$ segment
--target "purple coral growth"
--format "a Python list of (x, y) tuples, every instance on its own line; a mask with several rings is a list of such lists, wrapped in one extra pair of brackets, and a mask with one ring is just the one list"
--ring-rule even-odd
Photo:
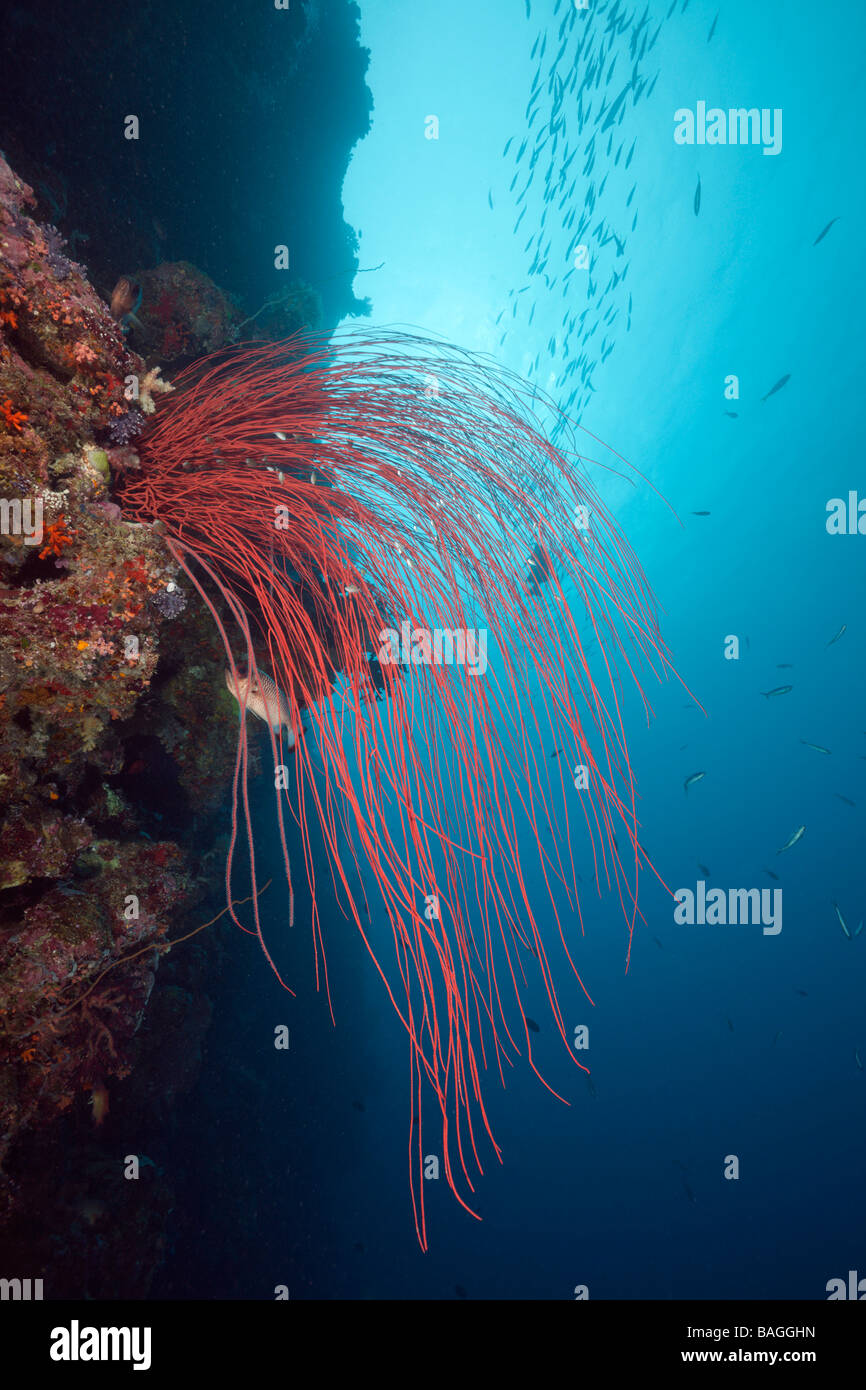
[(76, 266), (62, 251), (67, 243), (57, 228), (50, 224), (45, 224), (42, 228), (47, 247), (46, 261), (56, 278), (60, 280), (65, 280)]
[(172, 582), (152, 597), (152, 602), (165, 619), (170, 620), (182, 613), (188, 604), (185, 592)]
[(136, 409), (131, 409), (124, 414), (111, 420), (106, 430), (113, 448), (128, 446), (136, 438), (143, 428), (145, 422), (143, 413)]

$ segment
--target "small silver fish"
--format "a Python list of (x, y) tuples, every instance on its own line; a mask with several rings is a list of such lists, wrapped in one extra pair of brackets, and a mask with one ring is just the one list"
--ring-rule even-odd
[(765, 692), (763, 691), (759, 692), (766, 698), (778, 696), (788, 693), (793, 689), (793, 685), (785, 685), (777, 687)]
[(690, 775), (684, 782), (684, 790), (687, 795), (690, 786), (703, 779), (706, 775), (706, 771), (701, 771)]
[(801, 839), (805, 832), (806, 826), (801, 824), (795, 831), (783, 847), (777, 851), (777, 854), (784, 852), (793, 846)]
[(840, 925), (846, 937), (850, 940), (852, 937), (838, 904), (834, 900), (833, 906)]
[(262, 671), (258, 671), (258, 681), (252, 673), (239, 678), (237, 685), (230, 669), (225, 670), (226, 687), (239, 703), (269, 725), (278, 736), (282, 727), (286, 728), (286, 739), (289, 749), (295, 745), (295, 737), (288, 702), (271, 677)]
[(808, 741), (800, 739), (802, 745), (826, 755), (830, 755), (832, 751), (820, 745), (816, 745)]
[(765, 396), (760, 399), (764, 402), (784, 387), (790, 379), (790, 372), (778, 380), (768, 392)]
[(813, 243), (813, 246), (818, 245), (824, 238), (832, 227), (839, 219), (838, 215), (830, 221), (819, 234)]
[(859, 1070), (863, 1070), (863, 1064), (859, 1055), (859, 1051), (855, 1048), (854, 1052), (854, 1056), (856, 1064)]
[(843, 624), (837, 632), (826, 645), (828, 647), (838, 641), (847, 629), (847, 624)]
[(273, 436), (284, 442), (287, 440), (286, 434), (280, 431), (275, 431)]

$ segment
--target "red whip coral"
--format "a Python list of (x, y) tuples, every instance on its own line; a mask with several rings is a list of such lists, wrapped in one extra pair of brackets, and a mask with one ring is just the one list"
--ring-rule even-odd
[[(332, 873), (407, 1034), (411, 1073), (410, 1179), (418, 1240), (426, 1247), (420, 1092), (429, 1085), (442, 1131), (442, 1160), (448, 1184), (469, 1212), (481, 1127), (498, 1155), (483, 1096), (482, 1071), (490, 1064), (501, 1074), (524, 1049), (534, 1072), (532, 1033), (522, 1003), (528, 974), (545, 988), (561, 1043), (577, 1066), (554, 984), (560, 969), (578, 974), (568, 922), (584, 923), (572, 853), (574, 826), (582, 818), (599, 878), (619, 895), (632, 940), (643, 863), (617, 671), (620, 658), (637, 685), (634, 658), (667, 667), (646, 579), (586, 475), (577, 440), (557, 418), (565, 443), (553, 447), (536, 412), (538, 395), (516, 377), (443, 343), (392, 332), (248, 345), (197, 363), (183, 374), (140, 442), (141, 472), (123, 480), (124, 512), (161, 525), (168, 549), (206, 603), (224, 641), (228, 684), (242, 702), (226, 885), (228, 903), (239, 818), (247, 829), (255, 933), (281, 984), (278, 942), (266, 940), (258, 906), (245, 711), (259, 704), (276, 766), (291, 762), (311, 891), (317, 980), (327, 981), (307, 816), (319, 819), (330, 851)], [(401, 663), (399, 629), (408, 637), (485, 632), (485, 668), (454, 670), (419, 647)], [(286, 795), (278, 776), (276, 804), (292, 914), (294, 897), (283, 819)], [(375, 886), (378, 910), (371, 922), (365, 889), (349, 882), (351, 860)], [(579, 624), (585, 622), (604, 648), (601, 663), (591, 664)], [(550, 737), (568, 754), (553, 765), (539, 744)], [(586, 792), (575, 792), (575, 767), (586, 773)]]

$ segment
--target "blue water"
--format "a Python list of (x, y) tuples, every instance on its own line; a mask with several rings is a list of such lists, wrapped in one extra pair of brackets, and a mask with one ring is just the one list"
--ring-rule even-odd
[[(520, 1065), (503, 1090), (491, 1072), (485, 1090), (503, 1165), (483, 1145), (477, 1223), (458, 1208), (444, 1181), (426, 1183), (429, 1253), (417, 1248), (407, 1186), (408, 1057), (403, 1034), (356, 932), (332, 910), (325, 926), (337, 1028), (313, 985), (312, 950), (302, 916), (286, 949), (298, 1000), (286, 998), (252, 944), (238, 947), (238, 974), (218, 1020), (208, 1065), (230, 1055), (255, 1078), (203, 1132), (202, 1145), (242, 1146), (257, 1195), (227, 1219), (226, 1271), (212, 1273), (213, 1287), (259, 1298), (284, 1281), (296, 1297), (571, 1298), (580, 1285), (594, 1298), (825, 1298), (827, 1280), (866, 1267), (863, 1191), (866, 933), (848, 940), (833, 910), (836, 901), (852, 934), (866, 914), (863, 861), (866, 767), (863, 638), (865, 536), (827, 534), (827, 502), (866, 487), (860, 454), (863, 350), (862, 12), (849, 3), (769, 0), (651, 0), (635, 47), (660, 30), (617, 121), (597, 139), (593, 171), (582, 173), (601, 98), (612, 103), (636, 68), (629, 44), (645, 5), (614, 6), (625, 32), (609, 36), (610, 4), (573, 15), (558, 72), (569, 87), (577, 39), (605, 45), (604, 71), (582, 130), (573, 91), (555, 104), (546, 87), (570, 5), (509, 0), (364, 0), (361, 37), (371, 50), (372, 130), (356, 151), (343, 189), (347, 220), (360, 229), (361, 266), (355, 292), (373, 298), (373, 322), (429, 329), (527, 375), (647, 478), (594, 477), (643, 564), (662, 611), (662, 631), (683, 682), (643, 680), (655, 716), (647, 727), (638, 700), (625, 705), (644, 845), (665, 884), (694, 890), (706, 864), (711, 887), (781, 889), (782, 931), (766, 935), (759, 925), (676, 925), (671, 901), (649, 873), (627, 975), (627, 935), (617, 901), (588, 895), (580, 967), (596, 1006), (591, 1009), (567, 974), (558, 979), (566, 1028), (589, 1024), (591, 1085), (563, 1054), (540, 992), (526, 997), (546, 1078), (571, 1104), (560, 1104)], [(675, 111), (705, 105), (782, 110), (782, 149), (674, 143)], [(595, 264), (562, 280), (590, 182), (597, 198), (585, 236)], [(541, 152), (521, 205), (534, 140), (553, 116), (564, 124)], [(289, 1054), (274, 1059), (263, 1039), (279, 1021), (293, 1030)], [(517, 166), (535, 72), (542, 72), (539, 113)], [(529, 58), (537, 36), (548, 35), (544, 60)], [(205, 1233), (189, 1259), (214, 1253)], [(739, 1159), (739, 1177), (725, 1179), (729, 1155)], [(589, 372), (568, 370), (583, 351)], [(577, 149), (563, 186), (560, 166)], [(800, 825), (802, 839), (778, 853)]]

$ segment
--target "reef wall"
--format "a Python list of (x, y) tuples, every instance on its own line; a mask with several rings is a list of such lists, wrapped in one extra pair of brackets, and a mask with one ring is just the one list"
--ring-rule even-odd
[[(119, 18), (106, 7), (47, 0), (32, 12), (14, 11), (4, 33), (10, 78), (0, 97), (0, 167), (0, 1113), (0, 1253), (6, 1266), (34, 1277), (51, 1268), (51, 1296), (143, 1297), (165, 1250), (172, 1188), (143, 1167), (153, 1200), (135, 1201), (116, 1160), (148, 1125), (158, 1126), (195, 1083), (222, 948), (219, 926), (170, 955), (170, 943), (219, 911), (238, 708), (224, 687), (221, 641), (153, 529), (126, 523), (112, 493), (115, 482), (137, 466), (136, 439), (177, 370), (203, 353), (252, 335), (279, 338), (304, 325), (329, 329), (343, 313), (364, 311), (351, 291), (357, 248), (341, 213), (340, 188), (352, 145), (368, 128), (370, 105), (355, 5), (343, 0), (300, 3), (278, 13), (194, 0), (164, 9), (142, 4)], [(275, 238), (292, 246), (292, 275), (280, 278), (272, 266)], [(142, 141), (125, 142), (122, 123), (129, 112), (140, 113)]]
[(14, 1210), (19, 1188), (4, 1162), (23, 1132), (50, 1126), (64, 1113), (93, 1127), (105, 1123), (113, 1084), (129, 1075), (138, 1052), (137, 1037), (169, 933), (218, 877), (208, 861), (233, 764), (237, 713), (223, 685), (218, 642), (197, 603), (189, 603), (157, 534), (124, 521), (109, 495), (113, 478), (138, 464), (134, 440), (168, 383), (127, 346), (122, 330), (54, 229), (33, 219), (34, 192), (0, 159), (0, 785), (0, 1217)]

